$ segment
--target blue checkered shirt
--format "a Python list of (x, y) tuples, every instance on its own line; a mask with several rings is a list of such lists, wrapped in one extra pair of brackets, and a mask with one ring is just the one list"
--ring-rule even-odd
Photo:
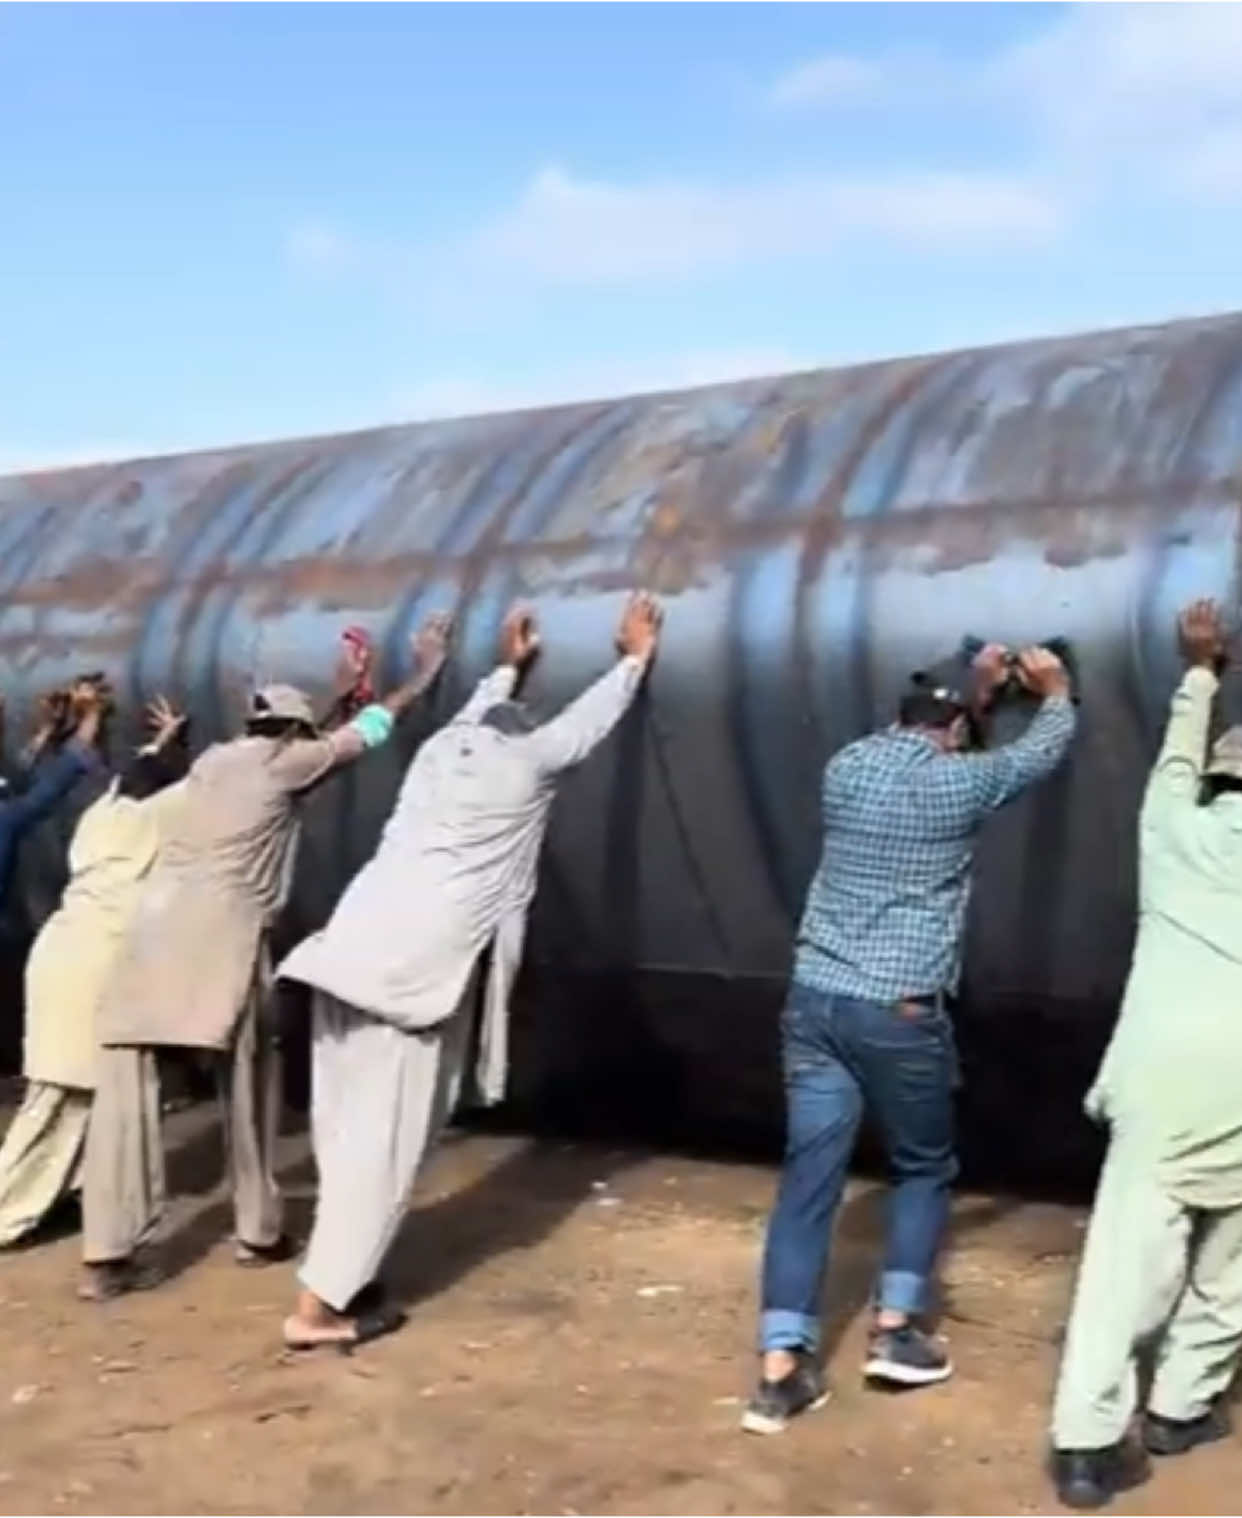
[(920, 732), (892, 727), (843, 748), (826, 766), (822, 788), (823, 850), (798, 933), (794, 977), (799, 983), (826, 993), (883, 1001), (956, 992), (976, 835), (983, 818), (1053, 771), (1065, 753), (1075, 729), (1075, 711), (1067, 698), (1046, 700), (1020, 739), (990, 752), (947, 755)]

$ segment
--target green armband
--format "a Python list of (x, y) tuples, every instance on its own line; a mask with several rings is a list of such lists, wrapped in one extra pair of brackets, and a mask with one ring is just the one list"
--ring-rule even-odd
[(362, 709), (352, 720), (349, 725), (358, 733), (367, 749), (375, 748), (383, 745), (389, 739), (394, 727), (394, 717), (387, 707), (379, 704), (371, 704)]

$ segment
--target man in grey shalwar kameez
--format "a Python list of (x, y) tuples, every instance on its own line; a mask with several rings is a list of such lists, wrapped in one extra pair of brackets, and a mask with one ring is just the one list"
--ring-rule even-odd
[(374, 1280), (399, 1227), (416, 1174), (455, 1098), (471, 1027), (469, 988), (481, 952), (493, 948), (479, 1043), (483, 1098), (497, 1099), (503, 1088), (507, 999), (521, 952), (526, 914), (534, 894), (538, 858), (558, 780), (606, 738), (629, 708), (656, 651), (661, 613), (653, 599), (643, 594), (631, 599), (619, 627), (619, 663), (552, 721), (536, 728), (512, 697), (539, 643), (528, 613), (512, 612), (502, 633), (501, 662), (451, 723), (424, 743), (409, 771), (376, 853), (344, 894), (326, 928), (297, 947), (277, 972), (314, 990), (312, 1134), (319, 1177), (317, 1216), (300, 1277), (303, 1288), (284, 1334), (290, 1348), (356, 1343), (399, 1326), (403, 1315), (390, 1308), (351, 1313), (351, 1305)]

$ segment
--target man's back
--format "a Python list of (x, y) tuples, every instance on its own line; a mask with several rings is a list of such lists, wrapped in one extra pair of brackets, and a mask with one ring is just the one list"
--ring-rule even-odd
[(427, 740), (411, 765), (372, 862), (361, 871), (344, 895), (337, 913), (368, 912), (375, 892), (396, 888), (407, 901), (412, 890), (435, 893), (437, 911), (427, 918), (425, 932), (455, 935), (454, 908), (465, 911), (480, 932), (491, 932), (500, 913), (524, 904), (533, 890), (539, 849), (554, 786), (535, 761), (530, 738), (505, 735), (484, 726), (453, 723)]
[(1242, 1042), (1238, 1035), (1242, 1006), (1242, 793), (1228, 790), (1204, 806), (1198, 803), (1215, 677), (1192, 669), (1174, 697), (1165, 743), (1148, 784), (1140, 827), (1139, 925), (1122, 1011), (1088, 1102), (1089, 1110), (1149, 1135), (1160, 1147), (1168, 1184), (1191, 1205), (1231, 1205), (1242, 1193)]
[(973, 842), (982, 812), (968, 779), (969, 760), (941, 753), (929, 739), (917, 733), (892, 730), (872, 735), (842, 751), (826, 767), (822, 789), (823, 856), (809, 894), (798, 938), (798, 979), (836, 991), (884, 1000), (935, 992), (956, 976), (955, 948), (967, 903)]
[(1052, 770), (1065, 752), (1074, 729), (1073, 707), (1066, 698), (1046, 701), (1019, 740), (993, 751), (967, 754), (946, 752), (925, 729), (891, 727), (844, 748), (826, 767), (822, 790), (823, 851), (799, 929), (795, 979), (827, 993), (885, 1001), (956, 991), (975, 837), (982, 819)]

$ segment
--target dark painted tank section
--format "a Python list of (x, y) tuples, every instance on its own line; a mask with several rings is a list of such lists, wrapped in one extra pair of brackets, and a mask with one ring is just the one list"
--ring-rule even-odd
[[(11, 709), (82, 666), (112, 671), (131, 711), (158, 689), (189, 701), (200, 740), (231, 730), (250, 682), (275, 675), (324, 690), (341, 626), (355, 620), (377, 633), (389, 679), (401, 671), (408, 637), (428, 609), (456, 611), (459, 645), (434, 715), (445, 715), (487, 663), (504, 606), (518, 594), (535, 602), (547, 639), (533, 699), (549, 712), (607, 665), (613, 621), (628, 587), (648, 584), (667, 598), (667, 642), (645, 699), (616, 741), (567, 785), (552, 827), (518, 1007), (513, 1119), (695, 1144), (773, 1145), (780, 1133), (776, 1030), (794, 923), (817, 852), (818, 773), (835, 747), (889, 718), (904, 674), (974, 632), (1015, 643), (1060, 632), (1076, 643), (1084, 696), (1082, 734), (1069, 769), (991, 824), (982, 843), (959, 1028), (968, 1080), (962, 1118), (974, 1173), (1059, 1186), (1089, 1174), (1096, 1150), (1077, 1107), (1115, 1013), (1133, 931), (1134, 816), (1176, 671), (1171, 627), (1178, 604), (1198, 593), (1235, 600), (1242, 475), (1242, 315), (628, 399), (0, 480), (0, 650)], [(418, 732), (313, 798), (289, 933), (319, 922), (372, 844)], [(26, 860), (25, 890), (46, 905), (55, 892), (55, 846), (45, 844)]]

